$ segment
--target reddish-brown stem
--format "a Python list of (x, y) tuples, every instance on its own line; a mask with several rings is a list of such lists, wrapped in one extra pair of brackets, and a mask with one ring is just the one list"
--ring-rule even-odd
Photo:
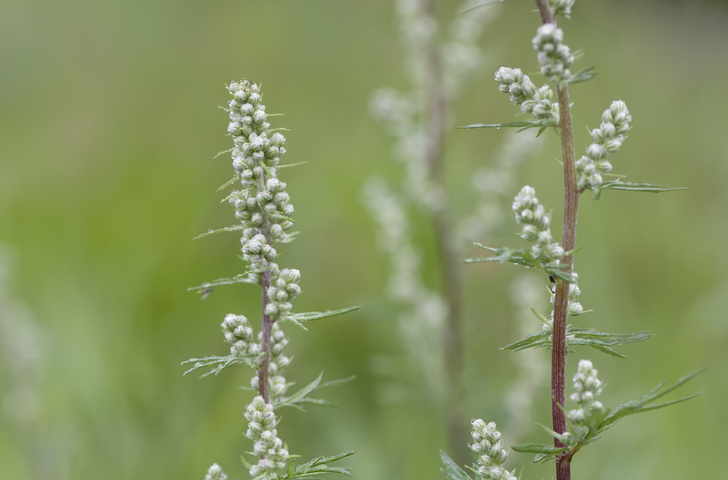
[[(564, 181), (564, 215), (561, 247), (568, 252), (573, 251), (575, 247), (579, 202), (579, 193), (576, 180), (573, 134), (568, 89), (567, 84), (557, 86), (560, 120), (559, 128), (561, 137)], [(559, 433), (567, 432), (566, 417), (561, 407), (565, 406), (565, 374), (567, 354), (566, 338), (569, 283), (557, 279), (555, 296), (552, 341), (552, 414), (553, 430)], [(570, 480), (570, 464), (572, 456), (567, 454), (558, 458), (556, 468), (556, 480)], [(546, 0), (535, 0), (544, 23), (556, 23)], [(566, 266), (565, 273), (573, 272), (573, 255), (567, 255), (560, 262)], [(555, 447), (565, 447), (559, 440), (554, 439)]]

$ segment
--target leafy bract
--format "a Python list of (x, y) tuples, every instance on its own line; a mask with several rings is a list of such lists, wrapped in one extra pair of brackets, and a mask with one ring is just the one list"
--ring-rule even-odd
[[(475, 245), (494, 254), (494, 257), (476, 258), (465, 259), (465, 263), (491, 262), (505, 263), (507, 262), (532, 268), (536, 268), (564, 281), (570, 283), (575, 283), (576, 277), (570, 273), (565, 271), (569, 268), (569, 264), (564, 264), (557, 262), (549, 262), (545, 263), (533, 258), (529, 250), (521, 249), (513, 249), (506, 247), (497, 248), (489, 247), (475, 242)], [(570, 255), (574, 252), (566, 252), (566, 255)]]

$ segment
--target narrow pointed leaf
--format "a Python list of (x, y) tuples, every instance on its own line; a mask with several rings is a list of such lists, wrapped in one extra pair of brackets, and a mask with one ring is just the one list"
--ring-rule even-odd
[(564, 447), (555, 447), (554, 445), (542, 444), (525, 444), (511, 447), (511, 449), (520, 453), (537, 453), (544, 454), (553, 455), (561, 453), (568, 451), (568, 448)]
[(617, 181), (603, 183), (600, 187), (602, 189), (622, 190), (655, 193), (668, 192), (670, 191), (685, 190), (685, 187), (662, 187), (656, 184), (627, 182)]
[(466, 472), (451, 459), (445, 452), (441, 450), (440, 455), (443, 465), (441, 472), (450, 480), (473, 480), (467, 472)]
[(570, 83), (570, 84), (583, 82), (589, 80), (597, 75), (596, 68), (592, 66), (584, 69), (578, 72), (567, 79), (565, 83)]
[(531, 128), (542, 127), (541, 123), (532, 121), (515, 121), (498, 124), (473, 124), (465, 126), (460, 126), (456, 128), (463, 129), (495, 128), (500, 129), (501, 127), (506, 128)]
[(206, 237), (215, 234), (223, 232), (236, 232), (244, 230), (246, 228), (242, 225), (237, 225), (235, 226), (225, 227), (213, 230), (200, 234), (193, 238), (194, 240)]
[(298, 322), (305, 322), (309, 321), (322, 319), (345, 314), (350, 312), (355, 311), (361, 308), (360, 306), (355, 306), (332, 311), (328, 310), (324, 312), (311, 312), (294, 314), (285, 318), (288, 320), (292, 320)]
[(529, 348), (542, 348), (551, 346), (551, 341), (549, 338), (552, 333), (546, 331), (535, 334), (532, 334), (525, 338), (516, 342), (506, 345), (500, 349), (507, 350), (518, 351)]

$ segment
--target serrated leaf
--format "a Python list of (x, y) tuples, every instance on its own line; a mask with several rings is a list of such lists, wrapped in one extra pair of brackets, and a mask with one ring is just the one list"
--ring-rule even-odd
[(441, 472), (450, 480), (473, 480), (467, 472), (466, 472), (451, 459), (444, 451), (440, 450), (440, 456), (443, 464), (443, 468), (441, 468)]
[(648, 393), (636, 400), (631, 401), (621, 405), (608, 415), (599, 426), (597, 434), (604, 431), (626, 416), (666, 407), (672, 405), (686, 401), (696, 397), (700, 392), (675, 400), (655, 405), (648, 405), (674, 390), (703, 372), (705, 369), (700, 369), (692, 373), (682, 377), (673, 385), (663, 390), (665, 382), (661, 382)]

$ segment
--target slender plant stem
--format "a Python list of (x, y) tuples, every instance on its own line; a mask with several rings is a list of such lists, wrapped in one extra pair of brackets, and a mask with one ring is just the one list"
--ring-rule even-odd
[[(441, 59), (435, 36), (431, 36), (424, 46), (423, 54), (426, 64), (425, 94), (427, 99), (425, 127), (427, 134), (427, 147), (425, 153), (430, 185), (439, 198), (431, 212), (438, 252), (440, 276), (443, 283), (443, 292), (448, 310), (442, 337), (444, 353), (446, 382), (445, 403), (447, 411), (447, 426), (450, 442), (455, 459), (461, 463), (466, 461), (467, 451), (462, 440), (468, 433), (463, 421), (462, 400), (463, 389), (462, 384), (461, 294), (462, 286), (460, 271), (461, 262), (458, 254), (451, 221), (444, 168), (444, 147), (448, 101), (444, 85)], [(421, 0), (420, 5), (422, 18), (435, 19), (434, 2), (430, 0)]]
[[(568, 88), (565, 83), (557, 87), (560, 121), (559, 126), (562, 146), (564, 181), (564, 217), (562, 231), (562, 247), (566, 252), (574, 251), (575, 245), (579, 202), (579, 194), (576, 179), (572, 124)], [(561, 434), (567, 431), (566, 416), (562, 408), (565, 404), (565, 373), (567, 353), (566, 336), (569, 284), (558, 278), (556, 285), (552, 342), (552, 412), (553, 430)], [(558, 457), (556, 469), (557, 480), (570, 480), (570, 469), (571, 455)], [(544, 23), (556, 23), (546, 0), (535, 0)], [(568, 266), (564, 270), (568, 273), (573, 271), (573, 255), (567, 255), (560, 262)], [(555, 438), (554, 443), (557, 447), (565, 446)]]
[(262, 275), (262, 299), (263, 309), (262, 322), (261, 347), (262, 356), (259, 365), (258, 375), (259, 385), (259, 393), (263, 398), (266, 403), (270, 403), (269, 382), (269, 368), (272, 330), (272, 322), (270, 316), (265, 313), (265, 309), (269, 302), (268, 292), (271, 282), (271, 270), (265, 270)]
[[(270, 302), (268, 291), (271, 285), (271, 270), (267, 269), (262, 273), (261, 285), (262, 291), (262, 316), (261, 339), (260, 347), (262, 356), (259, 365), (258, 377), (259, 383), (259, 393), (263, 398), (266, 403), (270, 403), (269, 380), (269, 371), (272, 329), (273, 320), (266, 312), (266, 308)], [(267, 245), (272, 245), (272, 239), (269, 232), (269, 216), (264, 212), (262, 225), (258, 231), (265, 236)]]

